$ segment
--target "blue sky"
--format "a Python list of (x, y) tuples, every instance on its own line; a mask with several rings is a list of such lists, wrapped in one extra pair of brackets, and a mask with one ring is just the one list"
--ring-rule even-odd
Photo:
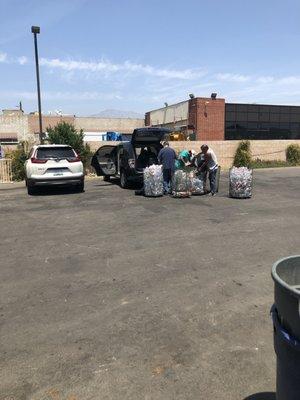
[(42, 96), (42, 108), (44, 112), (56, 110), (79, 115), (90, 115), (107, 108), (142, 112), (163, 106), (164, 102), (170, 103), (186, 99), (189, 92), (199, 96), (209, 96), (211, 92), (217, 92), (219, 97), (225, 97), (227, 101), (238, 102), (285, 104), (300, 104), (300, 0), (203, 0), (38, 0), (0, 0), (0, 108), (13, 108), (21, 99), (26, 112), (37, 109), (33, 43), (30, 25), (41, 25), (41, 33), (38, 37), (39, 48)]

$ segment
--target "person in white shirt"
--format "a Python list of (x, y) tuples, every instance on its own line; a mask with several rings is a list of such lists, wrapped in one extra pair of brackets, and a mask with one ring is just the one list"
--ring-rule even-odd
[(209, 175), (210, 188), (210, 192), (211, 196), (215, 195), (217, 191), (217, 181), (218, 163), (216, 155), (213, 150), (208, 147), (208, 145), (204, 144), (201, 147), (201, 151), (204, 155), (204, 162), (200, 168), (200, 172), (203, 169), (207, 168)]

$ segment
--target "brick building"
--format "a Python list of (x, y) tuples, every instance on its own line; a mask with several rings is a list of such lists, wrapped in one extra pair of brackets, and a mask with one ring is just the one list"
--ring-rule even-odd
[(249, 104), (226, 103), (224, 99), (213, 97), (205, 98), (197, 97), (172, 105), (166, 105), (166, 107), (150, 111), (145, 114), (145, 126), (163, 126), (168, 128), (185, 132), (191, 139), (205, 141), (234, 140), (248, 139), (257, 140), (278, 140), (287, 139), (289, 140), (300, 139), (300, 106), (288, 106)]

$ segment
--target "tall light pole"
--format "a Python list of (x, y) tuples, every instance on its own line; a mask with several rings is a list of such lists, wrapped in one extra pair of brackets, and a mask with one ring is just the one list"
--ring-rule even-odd
[(40, 32), (40, 27), (36, 26), (32, 26), (31, 28), (31, 32), (32, 32), (34, 36), (35, 56), (36, 71), (37, 85), (38, 103), (39, 123), (39, 133), (40, 143), (43, 143), (43, 138), (42, 121), (41, 100), (40, 85), (39, 68), (38, 51), (37, 40), (37, 36)]

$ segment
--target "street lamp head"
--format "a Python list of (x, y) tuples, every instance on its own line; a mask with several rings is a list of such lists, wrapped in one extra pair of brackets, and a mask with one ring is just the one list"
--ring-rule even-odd
[(31, 28), (31, 32), (35, 34), (39, 34), (40, 32), (40, 27), (38, 26), (32, 26)]

